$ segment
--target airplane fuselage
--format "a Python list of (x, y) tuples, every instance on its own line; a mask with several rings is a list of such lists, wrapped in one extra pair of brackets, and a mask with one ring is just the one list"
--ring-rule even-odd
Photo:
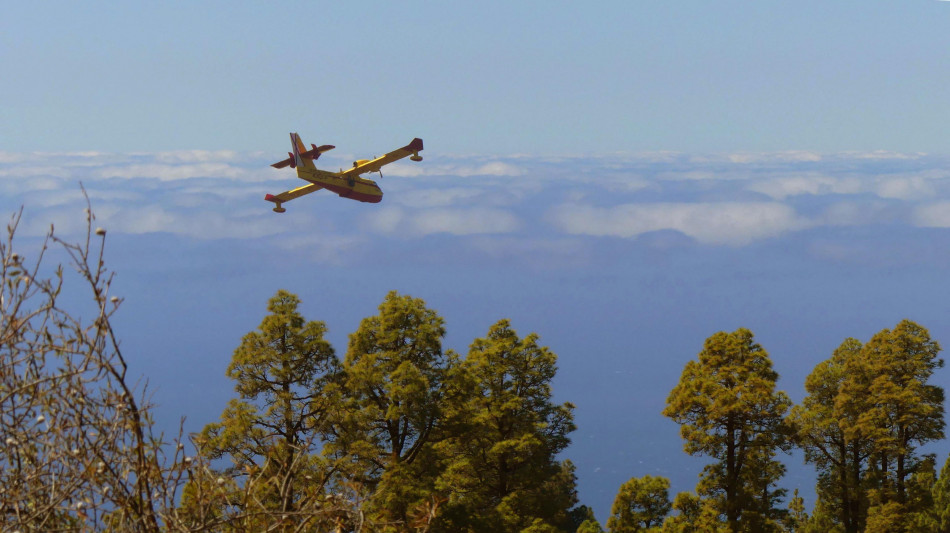
[(325, 171), (318, 169), (312, 169), (297, 167), (297, 173), (300, 178), (317, 185), (337, 194), (341, 197), (368, 203), (379, 203), (382, 199), (383, 193), (375, 181), (359, 177), (344, 177), (332, 172)]
[(376, 182), (359, 176), (376, 172), (381, 173), (381, 167), (407, 157), (412, 161), (418, 162), (424, 159), (418, 153), (424, 149), (422, 138), (415, 138), (407, 145), (370, 160), (362, 159), (353, 162), (353, 167), (335, 172), (318, 169), (314, 163), (322, 153), (335, 148), (331, 145), (318, 146), (311, 144), (312, 149), (308, 150), (297, 133), (291, 133), (292, 152), (288, 152), (288, 158), (272, 164), (273, 169), (289, 167), (296, 169), (298, 177), (308, 182), (306, 185), (282, 192), (276, 195), (266, 194), (263, 200), (275, 203), (274, 211), (281, 214), (287, 210), (281, 204), (322, 189), (327, 189), (341, 197), (367, 203), (380, 203), (383, 194)]

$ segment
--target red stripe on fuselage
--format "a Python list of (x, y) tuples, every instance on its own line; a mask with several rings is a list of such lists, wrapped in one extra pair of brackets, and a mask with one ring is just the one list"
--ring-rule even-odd
[(382, 198), (382, 190), (377, 194), (363, 193), (357, 192), (349, 187), (324, 184), (325, 188), (335, 193), (342, 197), (368, 203), (379, 203)]
[(379, 187), (374, 181), (357, 177), (345, 178), (337, 174), (315, 169), (298, 169), (298, 177), (317, 185), (337, 194), (342, 197), (368, 203), (377, 203), (381, 201), (383, 193)]

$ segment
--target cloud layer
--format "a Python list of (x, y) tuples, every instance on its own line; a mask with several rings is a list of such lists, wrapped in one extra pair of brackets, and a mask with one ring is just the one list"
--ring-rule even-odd
[[(699, 245), (741, 247), (798, 233), (883, 224), (920, 228), (950, 228), (950, 170), (944, 157), (884, 152), (829, 154), (802, 152), (702, 155), (660, 153), (543, 157), (521, 155), (486, 158), (437, 155), (419, 164), (402, 162), (392, 167), (380, 183), (386, 194), (381, 205), (359, 204), (322, 191), (287, 204), (288, 214), (273, 214), (262, 196), (300, 185), (293, 172), (272, 170), (267, 154), (223, 151), (182, 151), (145, 154), (0, 152), (0, 206), (11, 212), (25, 205), (32, 232), (41, 232), (53, 221), (60, 232), (78, 228), (85, 203), (78, 184), (83, 183), (100, 223), (113, 232), (139, 235), (166, 233), (201, 240), (228, 239), (264, 239), (277, 245), (298, 242), (302, 233), (330, 258), (378, 239), (416, 240), (442, 235), (465, 239), (471, 249), (487, 254), (509, 249), (512, 241), (529, 250), (552, 250), (552, 244), (593, 237), (636, 243), (641, 236), (660, 231), (678, 232)], [(328, 157), (327, 168), (343, 164)]]
[(577, 235), (610, 236), (628, 238), (659, 230), (676, 230), (704, 244), (744, 245), (757, 240), (778, 236), (786, 232), (806, 227), (810, 224), (799, 217), (790, 206), (772, 202), (719, 202), (715, 203), (669, 203), (627, 204), (603, 208), (586, 205), (561, 205), (551, 210), (550, 218), (555, 225), (568, 234)]

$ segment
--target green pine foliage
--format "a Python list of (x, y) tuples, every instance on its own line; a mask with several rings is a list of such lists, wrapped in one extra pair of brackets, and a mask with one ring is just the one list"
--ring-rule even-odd
[(672, 507), (669, 497), (670, 482), (666, 478), (647, 475), (640, 478), (632, 478), (622, 485), (614, 501), (607, 524), (610, 533), (630, 533), (654, 531), (658, 531)]
[(594, 519), (587, 519), (580, 524), (576, 530), (576, 533), (604, 533), (604, 531), (600, 524)]
[[(442, 347), (445, 321), (422, 300), (390, 292), (375, 315), (364, 319), (350, 338), (345, 360), (340, 362), (324, 338), (326, 326), (300, 317), (297, 296), (281, 291), (269, 302), (269, 312), (257, 330), (245, 336), (227, 370), (237, 392), (217, 423), (209, 424), (196, 439), (204, 461), (228, 458), (231, 466), (195, 471), (182, 496), (181, 523), (227, 531), (279, 526), (319, 530), (490, 532), (604, 532), (588, 506), (578, 505), (574, 465), (559, 456), (567, 449), (574, 426), (572, 403), (554, 403), (551, 388), (558, 358), (532, 333), (522, 339), (505, 319), (493, 325), (485, 337), (475, 340), (464, 358)], [(768, 354), (746, 329), (712, 335), (668, 396), (664, 414), (680, 424), (685, 452), (713, 459), (700, 474), (695, 493), (680, 493), (670, 502), (668, 479), (652, 476), (631, 479), (620, 487), (606, 526), (611, 533), (646, 531), (673, 533), (704, 532), (950, 532), (950, 458), (937, 477), (934, 457), (917, 453), (920, 446), (944, 437), (943, 390), (929, 381), (943, 361), (937, 357), (940, 347), (923, 327), (905, 320), (892, 330), (884, 329), (865, 344), (849, 337), (806, 378), (804, 401), (796, 406), (775, 386), (778, 378)], [(776, 457), (795, 445), (803, 450), (806, 461), (817, 468), (817, 502), (809, 515), (797, 489), (786, 504), (786, 491), (778, 486), (786, 468)]]
[(802, 533), (806, 530), (809, 519), (805, 506), (804, 499), (799, 494), (798, 489), (795, 489), (792, 497), (789, 501), (787, 514), (784, 521), (784, 529), (791, 533)]
[(768, 354), (754, 339), (751, 330), (739, 329), (732, 333), (720, 332), (708, 338), (696, 361), (688, 362), (678, 383), (670, 393), (663, 414), (680, 424), (685, 451), (691, 455), (705, 455), (715, 460), (704, 469), (697, 490), (701, 496), (713, 503), (732, 531), (761, 531), (774, 528), (781, 512), (775, 507), (782, 494), (771, 489), (784, 472), (784, 467), (774, 459), (775, 452), (789, 450), (791, 445), (784, 417), (792, 404), (786, 394), (775, 389), (778, 374), (774, 371)]
[(865, 465), (871, 451), (870, 441), (857, 427), (858, 418), (869, 409), (870, 396), (860, 385), (869, 381), (863, 366), (862, 344), (856, 339), (848, 338), (836, 349), (831, 358), (819, 364), (806, 379), (805, 387), (808, 394), (800, 405), (794, 407), (788, 418), (789, 424), (795, 428), (796, 441), (805, 453), (806, 461), (815, 465), (819, 472), (817, 489), (825, 512), (834, 513), (834, 523), (840, 524), (846, 533), (855, 533), (864, 530), (868, 505), (867, 495), (862, 485), (866, 469)]
[(920, 459), (915, 450), (921, 445), (944, 437), (943, 389), (928, 382), (935, 369), (943, 366), (943, 360), (936, 357), (940, 350), (939, 344), (931, 339), (926, 329), (905, 319), (892, 330), (883, 330), (874, 336), (864, 347), (864, 364), (868, 376), (867, 391), (870, 407), (859, 416), (855, 429), (868, 437), (872, 442), (871, 468), (875, 471), (882, 503), (894, 501), (902, 505), (907, 503), (907, 478), (918, 467)]
[(446, 403), (453, 408), (450, 418), (455, 431), (437, 446), (445, 461), (445, 469), (440, 478), (440, 486), (451, 490), (453, 494), (446, 508), (445, 523), (447, 530), (515, 532), (530, 528), (535, 530), (545, 524), (561, 530), (572, 530), (575, 526), (570, 510), (576, 503), (574, 466), (568, 461), (560, 461), (555, 457), (569, 445), (568, 434), (575, 429), (571, 403), (557, 404), (552, 401), (551, 383), (556, 373), (556, 355), (547, 348), (539, 345), (536, 333), (521, 339), (507, 320), (502, 320), (491, 327), (486, 337), (474, 341), (459, 373), (460, 394), (454, 402)]
[(950, 457), (948, 457), (937, 478), (932, 488), (933, 512), (934, 519), (936, 523), (933, 531), (941, 533), (950, 533)]
[[(334, 464), (320, 453), (322, 440), (328, 433), (340, 403), (341, 368), (333, 349), (324, 338), (326, 327), (322, 322), (305, 321), (298, 311), (299, 297), (280, 290), (268, 303), (268, 314), (257, 329), (244, 336), (227, 370), (227, 375), (234, 380), (238, 397), (230, 401), (218, 422), (207, 425), (196, 439), (200, 452), (210, 460), (226, 458), (232, 463), (225, 471), (196, 477), (185, 501), (186, 507), (199, 504), (195, 499), (198, 493), (217, 494), (226, 504), (211, 514), (219, 519), (235, 507), (246, 515), (249, 508), (257, 508), (262, 514), (275, 513), (292, 517), (320, 505), (333, 479)], [(253, 527), (257, 522), (243, 522), (242, 527)]]
[(907, 502), (904, 507), (907, 515), (908, 529), (912, 531), (922, 531), (935, 532), (939, 531), (939, 518), (936, 514), (936, 510), (934, 502), (934, 490), (936, 482), (935, 459), (934, 455), (928, 454), (920, 461), (907, 482)]
[(717, 502), (711, 499), (705, 499), (689, 492), (681, 492), (676, 495), (671, 506), (674, 514), (666, 518), (661, 529), (662, 533), (729, 533), (729, 527), (722, 519)]
[(806, 381), (807, 397), (789, 414), (788, 423), (795, 428), (796, 441), (805, 453), (805, 459), (818, 469), (817, 489), (823, 513), (830, 513), (828, 519), (845, 533), (856, 533), (867, 530), (902, 528), (929, 531), (938, 519), (931, 515), (933, 504), (929, 495), (933, 484), (933, 460), (917, 455), (919, 445), (943, 438), (943, 389), (929, 383), (932, 373), (944, 363), (937, 355), (941, 349), (924, 328), (906, 319), (893, 329), (879, 331), (866, 345), (853, 338), (846, 339), (828, 360), (817, 365)]
[(410, 521), (413, 510), (437, 495), (434, 481), (438, 474), (438, 459), (431, 446), (442, 437), (440, 427), (444, 418), (444, 401), (455, 360), (454, 355), (442, 353), (442, 340), (445, 334), (444, 320), (422, 300), (393, 292), (388, 294), (380, 305), (378, 314), (362, 320), (357, 330), (349, 336), (349, 344), (344, 362), (347, 419), (340, 427), (335, 449), (355, 458), (356, 474), (373, 495), (369, 510), (373, 519), (382, 523), (405, 523)]

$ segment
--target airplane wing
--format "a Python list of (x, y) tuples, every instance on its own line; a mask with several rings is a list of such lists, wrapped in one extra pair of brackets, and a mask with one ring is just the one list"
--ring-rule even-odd
[(310, 182), (310, 184), (275, 195), (268, 194), (264, 197), (266, 201), (274, 202), (276, 206), (273, 211), (280, 212), (285, 212), (281, 205), (283, 203), (316, 191), (321, 189), (324, 187)]
[(422, 158), (417, 153), (423, 150), (423, 141), (419, 138), (414, 138), (411, 143), (401, 148), (395, 150), (375, 159), (357, 164), (355, 162), (353, 167), (342, 171), (341, 175), (345, 177), (354, 177), (369, 172), (378, 172), (383, 166), (399, 160), (409, 156), (415, 161), (420, 161)]

